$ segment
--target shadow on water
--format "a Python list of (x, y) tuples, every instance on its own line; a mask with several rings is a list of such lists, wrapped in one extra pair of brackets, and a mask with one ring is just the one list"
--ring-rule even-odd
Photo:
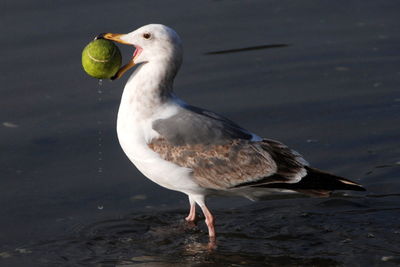
[(234, 53), (248, 51), (265, 49), (278, 48), (286, 47), (290, 45), (287, 44), (271, 44), (267, 45), (263, 45), (247, 47), (242, 48), (230, 49), (224, 50), (212, 51), (205, 53), (205, 55), (209, 55), (222, 54)]
[(386, 164), (374, 166), (373, 169), (367, 172), (366, 175), (371, 175), (369, 174), (375, 173), (373, 172), (377, 169), (388, 168), (400, 167), (400, 162), (397, 162), (393, 164)]
[(267, 202), (260, 202), (234, 209), (215, 211), (219, 235), (216, 249), (210, 250), (207, 243), (207, 233), (203, 221), (199, 221), (197, 226), (185, 223), (183, 219), (187, 211), (179, 210), (155, 211), (139, 214), (132, 214), (76, 227), (65, 237), (18, 248), (8, 252), (8, 257), (2, 260), (7, 263), (27, 255), (42, 265), (56, 266), (83, 266), (87, 265), (106, 266), (146, 265), (151, 266), (204, 266), (208, 264), (218, 265), (255, 266), (264, 263), (270, 266), (294, 265), (298, 266), (313, 265), (323, 266), (379, 264), (388, 263), (400, 264), (400, 220), (399, 195), (378, 196), (346, 196), (338, 194), (328, 199), (300, 198), (294, 203), (293, 199), (271, 200)]

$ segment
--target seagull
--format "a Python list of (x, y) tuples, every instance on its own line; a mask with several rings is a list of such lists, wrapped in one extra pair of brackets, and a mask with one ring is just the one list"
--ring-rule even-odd
[(206, 204), (206, 198), (211, 195), (233, 196), (242, 196), (252, 200), (257, 200), (274, 193), (301, 193), (313, 196), (328, 196), (334, 190), (347, 190), (366, 191), (361, 185), (350, 180), (310, 167), (300, 154), (278, 141), (263, 138), (247, 130), (225, 117), (211, 111), (190, 105), (175, 95), (173, 91), (173, 81), (182, 63), (183, 55), (182, 41), (176, 32), (169, 27), (159, 24), (148, 24), (127, 34), (103, 33), (97, 37), (136, 47), (131, 60), (117, 72), (113, 79), (117, 79), (134, 66), (138, 65), (128, 80), (123, 92), (117, 118), (117, 133), (120, 144), (126, 155), (142, 174), (154, 182), (168, 189), (178, 191), (188, 195), (190, 210), (186, 220), (193, 223), (196, 218), (196, 204), (200, 207), (204, 215), (210, 240), (215, 240), (216, 234), (214, 217)]

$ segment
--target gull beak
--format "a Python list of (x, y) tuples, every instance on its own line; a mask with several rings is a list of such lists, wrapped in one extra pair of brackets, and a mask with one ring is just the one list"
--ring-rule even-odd
[(136, 65), (134, 64), (133, 59), (128, 62), (128, 63), (121, 67), (113, 77), (111, 77), (111, 80), (115, 80), (118, 79), (123, 76), (123, 74), (133, 67), (134, 66)]
[(128, 45), (133, 45), (128, 42), (127, 42), (122, 39), (126, 34), (110, 33), (105, 33), (101, 35), (102, 38), (114, 41), (120, 43)]
[[(127, 34), (109, 33), (103, 33), (96, 37), (95, 39), (97, 39), (101, 38), (111, 40), (121, 44), (132, 45), (132, 44), (122, 39), (124, 38), (121, 38)], [(115, 80), (118, 79), (123, 76), (125, 72), (126, 72), (134, 66), (135, 66), (135, 64), (132, 58), (128, 63), (121, 67), (113, 77), (111, 77), (111, 80)]]

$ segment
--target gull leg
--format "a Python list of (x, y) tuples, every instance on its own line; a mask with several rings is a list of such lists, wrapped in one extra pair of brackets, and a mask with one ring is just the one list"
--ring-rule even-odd
[(194, 222), (196, 219), (196, 211), (195, 213), (196, 207), (196, 203), (189, 195), (190, 210), (189, 215), (184, 219), (188, 222)]
[(208, 247), (210, 250), (214, 250), (217, 247), (216, 242), (216, 238), (215, 225), (214, 227), (215, 220), (209, 209), (207, 207), (205, 203), (205, 196), (203, 195), (192, 195), (191, 197), (200, 207), (205, 217), (205, 221), (208, 228), (209, 238), (209, 242)]
[(214, 217), (209, 210), (205, 204), (201, 206), (200, 206), (202, 210), (205, 217), (205, 221), (208, 228), (208, 229), (210, 240), (215, 242), (216, 235), (215, 230), (215, 221)]

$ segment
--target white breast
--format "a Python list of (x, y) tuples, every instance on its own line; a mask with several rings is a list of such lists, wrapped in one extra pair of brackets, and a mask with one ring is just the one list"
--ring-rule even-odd
[(137, 101), (131, 101), (130, 96), (124, 92), (118, 114), (117, 125), (117, 132), (120, 145), (127, 156), (138, 169), (148, 178), (158, 184), (169, 189), (183, 192), (187, 194), (200, 193), (204, 190), (196, 184), (192, 179), (191, 170), (164, 160), (155, 152), (149, 148), (147, 144), (154, 138), (158, 137), (158, 133), (152, 129), (152, 122), (157, 119), (169, 117), (176, 113), (179, 107), (172, 103), (166, 103), (159, 107), (157, 112), (148, 118), (138, 117)]

